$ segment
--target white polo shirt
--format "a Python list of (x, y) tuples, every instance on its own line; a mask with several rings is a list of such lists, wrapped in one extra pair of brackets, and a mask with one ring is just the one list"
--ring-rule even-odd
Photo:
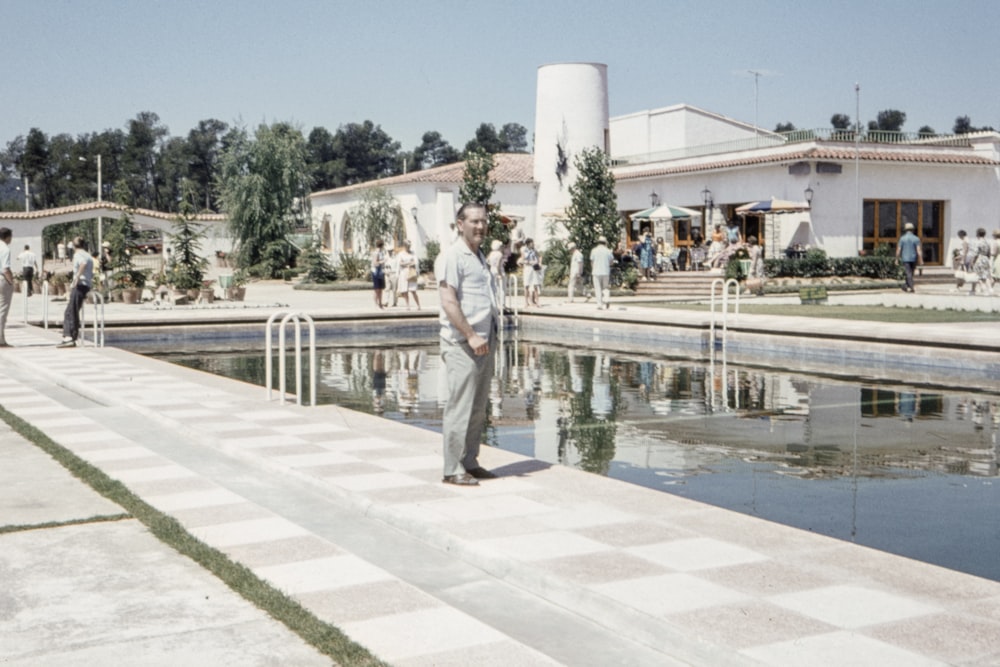
[[(488, 340), (500, 315), (495, 279), (484, 256), (480, 250), (474, 254), (463, 240), (458, 240), (442, 252), (436, 263), (436, 277), (439, 284), (443, 282), (455, 289), (461, 310), (476, 334)], [(464, 336), (453, 326), (442, 308), (439, 313), (440, 331), (441, 338), (452, 343), (465, 342)]]

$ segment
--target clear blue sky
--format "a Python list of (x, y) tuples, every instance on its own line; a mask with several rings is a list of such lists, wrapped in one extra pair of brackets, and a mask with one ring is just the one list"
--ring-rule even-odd
[(611, 116), (684, 102), (751, 123), (755, 120), (753, 69), (760, 72), (757, 119), (767, 130), (786, 120), (801, 128), (827, 127), (834, 112), (855, 117), (855, 81), (861, 85), (861, 118), (866, 122), (888, 107), (907, 112), (906, 131), (929, 125), (939, 132), (949, 132), (957, 116), (968, 115), (974, 125), (1000, 127), (1000, 70), (995, 49), (1000, 27), (1000, 4), (994, 0), (846, 1), (821, 4), (781, 0), (686, 1), (505, 0), (501, 2), (398, 0), (0, 0), (0, 53), (4, 67), (0, 98), (0, 146), (36, 126), (51, 136), (121, 128), (140, 111), (155, 111), (174, 136), (183, 136), (202, 119), (217, 118), (228, 123), (295, 122), (307, 133), (318, 124), (333, 132), (340, 124), (372, 120), (409, 151), (427, 130), (436, 130), (460, 149), (481, 122), (519, 122), (533, 132), (536, 69), (541, 64), (584, 61), (608, 64)]

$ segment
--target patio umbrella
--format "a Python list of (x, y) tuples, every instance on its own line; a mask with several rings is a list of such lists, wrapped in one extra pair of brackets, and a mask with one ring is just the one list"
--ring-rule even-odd
[(773, 197), (769, 200), (757, 201), (742, 205), (735, 210), (738, 215), (775, 213), (776, 214), (808, 211), (810, 207), (808, 202), (797, 202), (778, 199)]
[(701, 213), (695, 210), (672, 205), (662, 204), (655, 207), (641, 211), (631, 215), (629, 219), (636, 220), (661, 220), (690, 219), (694, 217), (700, 217)]
[[(783, 200), (772, 197), (770, 200), (757, 201), (742, 205), (736, 209), (736, 214), (744, 217), (748, 215), (759, 215), (763, 217), (766, 226), (767, 214), (776, 215), (809, 211), (811, 206), (806, 201), (798, 202)], [(775, 242), (767, 243), (767, 251), (772, 259), (778, 256), (778, 249)], [(771, 219), (772, 227), (777, 227), (778, 223), (773, 216)], [(768, 236), (775, 235), (776, 231), (773, 228)]]

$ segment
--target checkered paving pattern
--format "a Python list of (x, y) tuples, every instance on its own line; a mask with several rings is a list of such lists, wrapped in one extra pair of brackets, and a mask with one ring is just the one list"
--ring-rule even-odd
[[(439, 437), (416, 429), (405, 439), (354, 428), (324, 412), (259, 401), (146, 360), (135, 364), (125, 354), (87, 348), (61, 352), (56, 366), (51, 348), (30, 345), (18, 351), (13, 363), (104, 404), (126, 407), (203, 445), (253, 463), (263, 475), (284, 474), (547, 600), (573, 610), (629, 640), (693, 663), (867, 665), (1000, 664), (1000, 585), (578, 471), (548, 466), (488, 447), (482, 458), (502, 476), (471, 489), (442, 485)], [(454, 608), (306, 528), (214, 483), (209, 473), (185, 467), (19, 382), (0, 385), (0, 403), (178, 520), (198, 538), (236, 559), (392, 664), (553, 664), (550, 658), (479, 619)], [(32, 341), (23, 329), (10, 339), (16, 345)]]

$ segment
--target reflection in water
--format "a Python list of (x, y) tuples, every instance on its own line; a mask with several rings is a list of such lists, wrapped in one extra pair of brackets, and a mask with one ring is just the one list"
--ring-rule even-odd
[[(507, 342), (498, 353), (486, 437), (489, 444), (547, 461), (606, 475), (773, 520), (1000, 580), (1000, 516), (993, 508), (1000, 506), (997, 433), (1000, 426), (1000, 397), (922, 387), (865, 384), (778, 371), (531, 344)], [(439, 431), (445, 387), (444, 369), (435, 346), (386, 346), (375, 349), (344, 348), (320, 352), (318, 399)], [(230, 354), (199, 357), (164, 356), (192, 367), (263, 384), (264, 362), (259, 356)]]

